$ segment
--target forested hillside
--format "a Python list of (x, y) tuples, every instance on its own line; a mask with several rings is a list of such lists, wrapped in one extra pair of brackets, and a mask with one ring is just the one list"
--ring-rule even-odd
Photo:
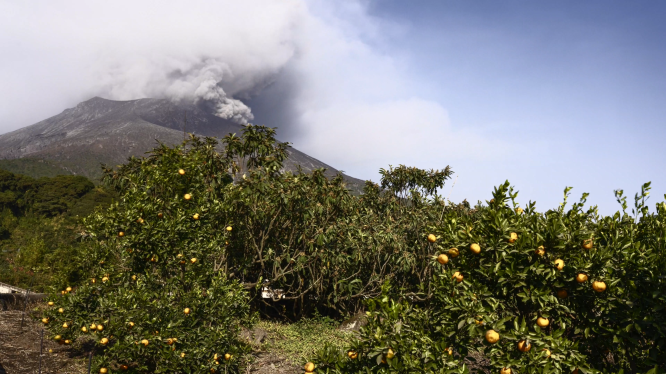
[(111, 195), (100, 188), (96, 188), (90, 180), (82, 176), (66, 175), (36, 179), (0, 169), (0, 281), (42, 292), (49, 284), (76, 280), (78, 276), (74, 269), (78, 247), (78, 237), (80, 230), (81, 218), (92, 212), (95, 206), (110, 203)]

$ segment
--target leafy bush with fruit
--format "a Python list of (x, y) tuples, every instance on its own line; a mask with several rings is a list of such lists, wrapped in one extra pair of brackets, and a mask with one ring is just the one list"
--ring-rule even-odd
[(507, 182), (495, 190), (493, 198), (477, 215), (464, 215), (450, 209), (441, 224), (433, 224), (422, 235), (422, 247), (430, 249), (432, 262), (441, 266), (431, 281), (436, 294), (422, 302), (416, 302), (408, 296), (383, 296), (368, 303), (368, 325), (362, 329), (360, 339), (343, 352), (330, 349), (322, 351), (316, 361), (319, 373), (465, 373), (472, 368), (500, 373), (526, 373), (663, 372), (666, 368), (666, 208), (664, 203), (657, 204), (657, 214), (650, 214), (647, 208), (648, 182), (637, 197), (633, 215), (626, 213), (627, 205), (621, 191), (616, 192), (624, 211), (609, 217), (599, 216), (594, 208), (583, 212), (586, 195), (569, 210), (565, 210), (569, 189), (565, 190), (565, 202), (557, 209), (538, 214), (532, 202), (524, 210), (515, 204), (516, 195)]
[(232, 183), (230, 174), (223, 172), (233, 166), (227, 158), (215, 151), (215, 142), (193, 139), (190, 148), (159, 147), (149, 158), (131, 160), (117, 172), (107, 171), (105, 182), (118, 190), (119, 200), (105, 210), (96, 212), (86, 220), (89, 246), (83, 257), (76, 260), (87, 273), (87, 282), (72, 290), (68, 289), (51, 298), (44, 322), (49, 326), (52, 337), (66, 345), (80, 338), (93, 340), (97, 348), (93, 363), (99, 372), (122, 370), (147, 373), (178, 372), (239, 372), (243, 355), (250, 349), (240, 338), (240, 329), (253, 323), (247, 292), (238, 280), (228, 279), (224, 247), (233, 235), (233, 227), (227, 224), (226, 190)]

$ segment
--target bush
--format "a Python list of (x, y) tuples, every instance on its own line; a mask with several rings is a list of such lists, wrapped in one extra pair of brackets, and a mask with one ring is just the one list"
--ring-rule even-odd
[[(466, 372), (470, 366), (493, 372), (530, 373), (569, 372), (654, 372), (666, 369), (666, 225), (666, 210), (663, 203), (657, 205), (657, 214), (649, 214), (645, 203), (649, 189), (648, 183), (637, 197), (633, 216), (618, 213), (611, 217), (598, 216), (595, 209), (582, 211), (586, 196), (565, 212), (569, 188), (565, 192), (565, 201), (559, 209), (540, 214), (535, 211), (533, 203), (520, 210), (513, 200), (516, 196), (507, 182), (495, 190), (493, 198), (477, 215), (462, 215), (451, 209), (441, 224), (433, 224), (427, 231), (437, 236), (436, 244), (430, 244), (433, 266), (439, 254), (448, 254), (448, 260), (431, 280), (435, 292), (433, 297), (417, 306), (409, 302), (409, 297), (393, 299), (385, 296), (369, 303), (369, 324), (363, 329), (360, 340), (348, 349), (359, 354), (355, 360), (335, 350), (325, 350), (318, 358), (319, 372), (334, 373), (366, 372), (381, 373), (416, 372), (439, 373)], [(492, 343), (485, 338), (489, 330), (499, 333), (499, 341)], [(619, 191), (618, 197), (626, 212), (626, 200)], [(478, 254), (471, 250), (472, 244), (478, 244), (481, 250)], [(564, 267), (558, 271), (556, 260), (563, 260)], [(459, 256), (452, 255), (451, 248), (458, 248)], [(593, 287), (603, 282), (606, 288)], [(389, 349), (395, 356), (388, 359)]]
[[(65, 290), (50, 299), (54, 304), (46, 312), (51, 337), (63, 342), (92, 339), (98, 349), (94, 362), (94, 367), (113, 370), (126, 369), (136, 372), (238, 372), (249, 347), (238, 337), (241, 327), (252, 323), (247, 293), (238, 281), (228, 279), (225, 272), (225, 243), (233, 233), (224, 226), (210, 226), (211, 222), (224, 222), (226, 216), (225, 187), (231, 183), (230, 175), (221, 172), (229, 167), (225, 159), (215, 152), (212, 143), (195, 140), (191, 150), (160, 147), (150, 159), (132, 159), (117, 172), (108, 170), (106, 183), (117, 188), (119, 200), (107, 209), (98, 211), (86, 219), (88, 247), (77, 260), (87, 276), (87, 282), (69, 292)], [(91, 328), (102, 324), (103, 330)], [(188, 155), (187, 160), (181, 157), (185, 151)], [(180, 175), (179, 169), (188, 171)]]

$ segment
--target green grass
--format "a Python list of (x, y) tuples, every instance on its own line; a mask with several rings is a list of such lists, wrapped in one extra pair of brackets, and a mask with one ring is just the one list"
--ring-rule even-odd
[(300, 365), (312, 359), (318, 351), (328, 344), (340, 349), (342, 349), (353, 339), (354, 335), (352, 332), (344, 332), (337, 329), (339, 322), (326, 317), (317, 317), (310, 319), (304, 319), (295, 323), (286, 323), (267, 321), (263, 320), (258, 323), (257, 327), (267, 331), (267, 336), (264, 344), (262, 344), (262, 349), (276, 354), (283, 357), (289, 362), (296, 365)]

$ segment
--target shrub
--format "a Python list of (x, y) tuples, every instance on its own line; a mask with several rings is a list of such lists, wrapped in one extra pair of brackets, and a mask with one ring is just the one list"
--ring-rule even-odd
[[(666, 369), (666, 267), (666, 211), (663, 204), (658, 204), (656, 214), (649, 214), (645, 201), (649, 193), (649, 184), (644, 185), (641, 195), (637, 195), (633, 217), (626, 213), (626, 201), (618, 190), (618, 196), (625, 212), (609, 217), (599, 216), (594, 208), (583, 212), (586, 195), (565, 212), (569, 189), (565, 190), (565, 202), (557, 209), (539, 215), (531, 202), (523, 211), (514, 202), (516, 195), (507, 182), (496, 189), (488, 206), (475, 215), (464, 215), (450, 209), (441, 224), (433, 224), (422, 234), (433, 233), (438, 237), (436, 244), (421, 244), (430, 247), (433, 266), (438, 254), (449, 254), (449, 259), (430, 280), (435, 295), (416, 306), (407, 295), (394, 301), (387, 295), (369, 303), (369, 323), (362, 331), (360, 339), (348, 349), (358, 354), (356, 360), (330, 349), (322, 352), (317, 359), (319, 372), (336, 373), (365, 372), (381, 373), (420, 372), (434, 373), (465, 372), (470, 365), (493, 372), (532, 373), (563, 372), (653, 372)], [(499, 341), (491, 343), (485, 338), (489, 329), (499, 333)], [(575, 278), (582, 272), (588, 279), (579, 283)], [(605, 282), (606, 290), (593, 286), (595, 282)], [(477, 243), (481, 250), (478, 254), (469, 248)], [(563, 260), (564, 267), (558, 271), (556, 259)], [(450, 254), (450, 248), (458, 248), (458, 257)], [(394, 352), (394, 357), (388, 358), (389, 349)], [(456, 271), (463, 279), (456, 279)]]

